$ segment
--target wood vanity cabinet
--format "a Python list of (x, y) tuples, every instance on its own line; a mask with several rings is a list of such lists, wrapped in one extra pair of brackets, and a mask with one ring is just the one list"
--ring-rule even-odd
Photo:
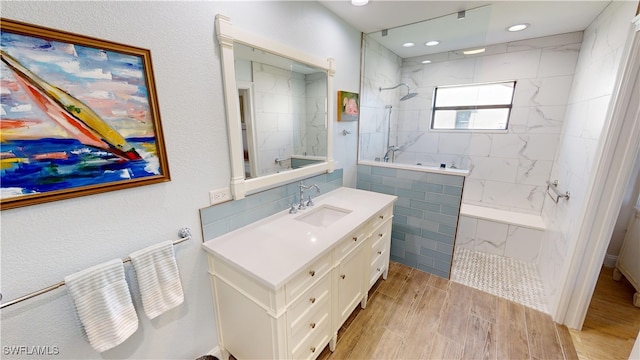
[[(282, 286), (271, 288), (228, 260), (209, 251), (209, 263), (219, 334), (219, 346), (225, 359), (231, 354), (238, 359), (315, 359), (328, 343), (334, 351), (337, 339), (337, 331), (359, 303), (365, 308), (369, 289), (381, 276), (385, 278), (388, 272), (393, 198), (382, 208), (368, 210), (374, 214), (363, 223), (353, 224), (353, 229), (305, 266), (294, 271)], [(293, 248), (290, 256), (297, 256)]]

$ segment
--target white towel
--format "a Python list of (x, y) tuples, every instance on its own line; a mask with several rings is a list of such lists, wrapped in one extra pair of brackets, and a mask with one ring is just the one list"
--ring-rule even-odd
[(147, 316), (152, 319), (160, 315), (166, 311), (180, 305), (184, 300), (184, 296), (174, 252), (174, 248), (171, 241), (166, 241), (135, 252), (130, 255), (131, 261), (135, 270), (144, 310)]
[(108, 350), (122, 343), (138, 329), (138, 319), (125, 277), (123, 264), (121, 259), (114, 259), (65, 277), (64, 281), (74, 302), (77, 313), (88, 341), (96, 351), (101, 352)]

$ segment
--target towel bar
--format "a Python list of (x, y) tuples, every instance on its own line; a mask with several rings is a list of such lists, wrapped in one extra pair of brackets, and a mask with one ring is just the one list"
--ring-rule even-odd
[[(0, 304), (0, 309), (13, 305), (32, 298), (43, 294), (61, 287), (65, 285), (64, 281), (55, 284), (31, 293), (12, 300), (8, 301), (4, 303)], [(180, 239), (173, 241), (173, 245), (176, 245), (190, 239), (191, 237), (191, 229), (188, 227), (183, 227), (178, 232)], [(132, 260), (128, 257), (122, 259), (123, 264), (131, 261)], [(0, 299), (2, 299), (2, 295), (0, 292)]]

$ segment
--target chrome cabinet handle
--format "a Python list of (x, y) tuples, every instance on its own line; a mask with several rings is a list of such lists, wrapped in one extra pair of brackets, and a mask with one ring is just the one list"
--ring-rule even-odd
[(356, 241), (359, 239), (356, 237), (351, 238), (354, 240), (352, 241)]
[(379, 250), (376, 252), (380, 255), (383, 253), (381, 252), (383, 251)]
[(315, 353), (316, 349), (315, 347), (310, 347), (310, 351), (313, 353)]
[(380, 215), (379, 217), (380, 219), (384, 219), (384, 215)]
[(310, 270), (312, 271), (309, 271), (309, 274), (312, 278), (315, 274), (315, 271), (314, 270)]
[(345, 279), (346, 275), (344, 274), (343, 274), (339, 276), (343, 279)]
[(316, 326), (316, 324), (315, 323), (311, 323), (310, 326), (313, 330)]
[(315, 304), (316, 299), (317, 298), (313, 297), (308, 300), (313, 304), (314, 302)]

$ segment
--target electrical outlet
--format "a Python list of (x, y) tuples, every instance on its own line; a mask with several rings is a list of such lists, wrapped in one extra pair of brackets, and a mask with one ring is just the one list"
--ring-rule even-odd
[(232, 199), (231, 195), (230, 190), (229, 188), (223, 188), (211, 191), (210, 192), (210, 201), (212, 205), (213, 205), (227, 201)]

